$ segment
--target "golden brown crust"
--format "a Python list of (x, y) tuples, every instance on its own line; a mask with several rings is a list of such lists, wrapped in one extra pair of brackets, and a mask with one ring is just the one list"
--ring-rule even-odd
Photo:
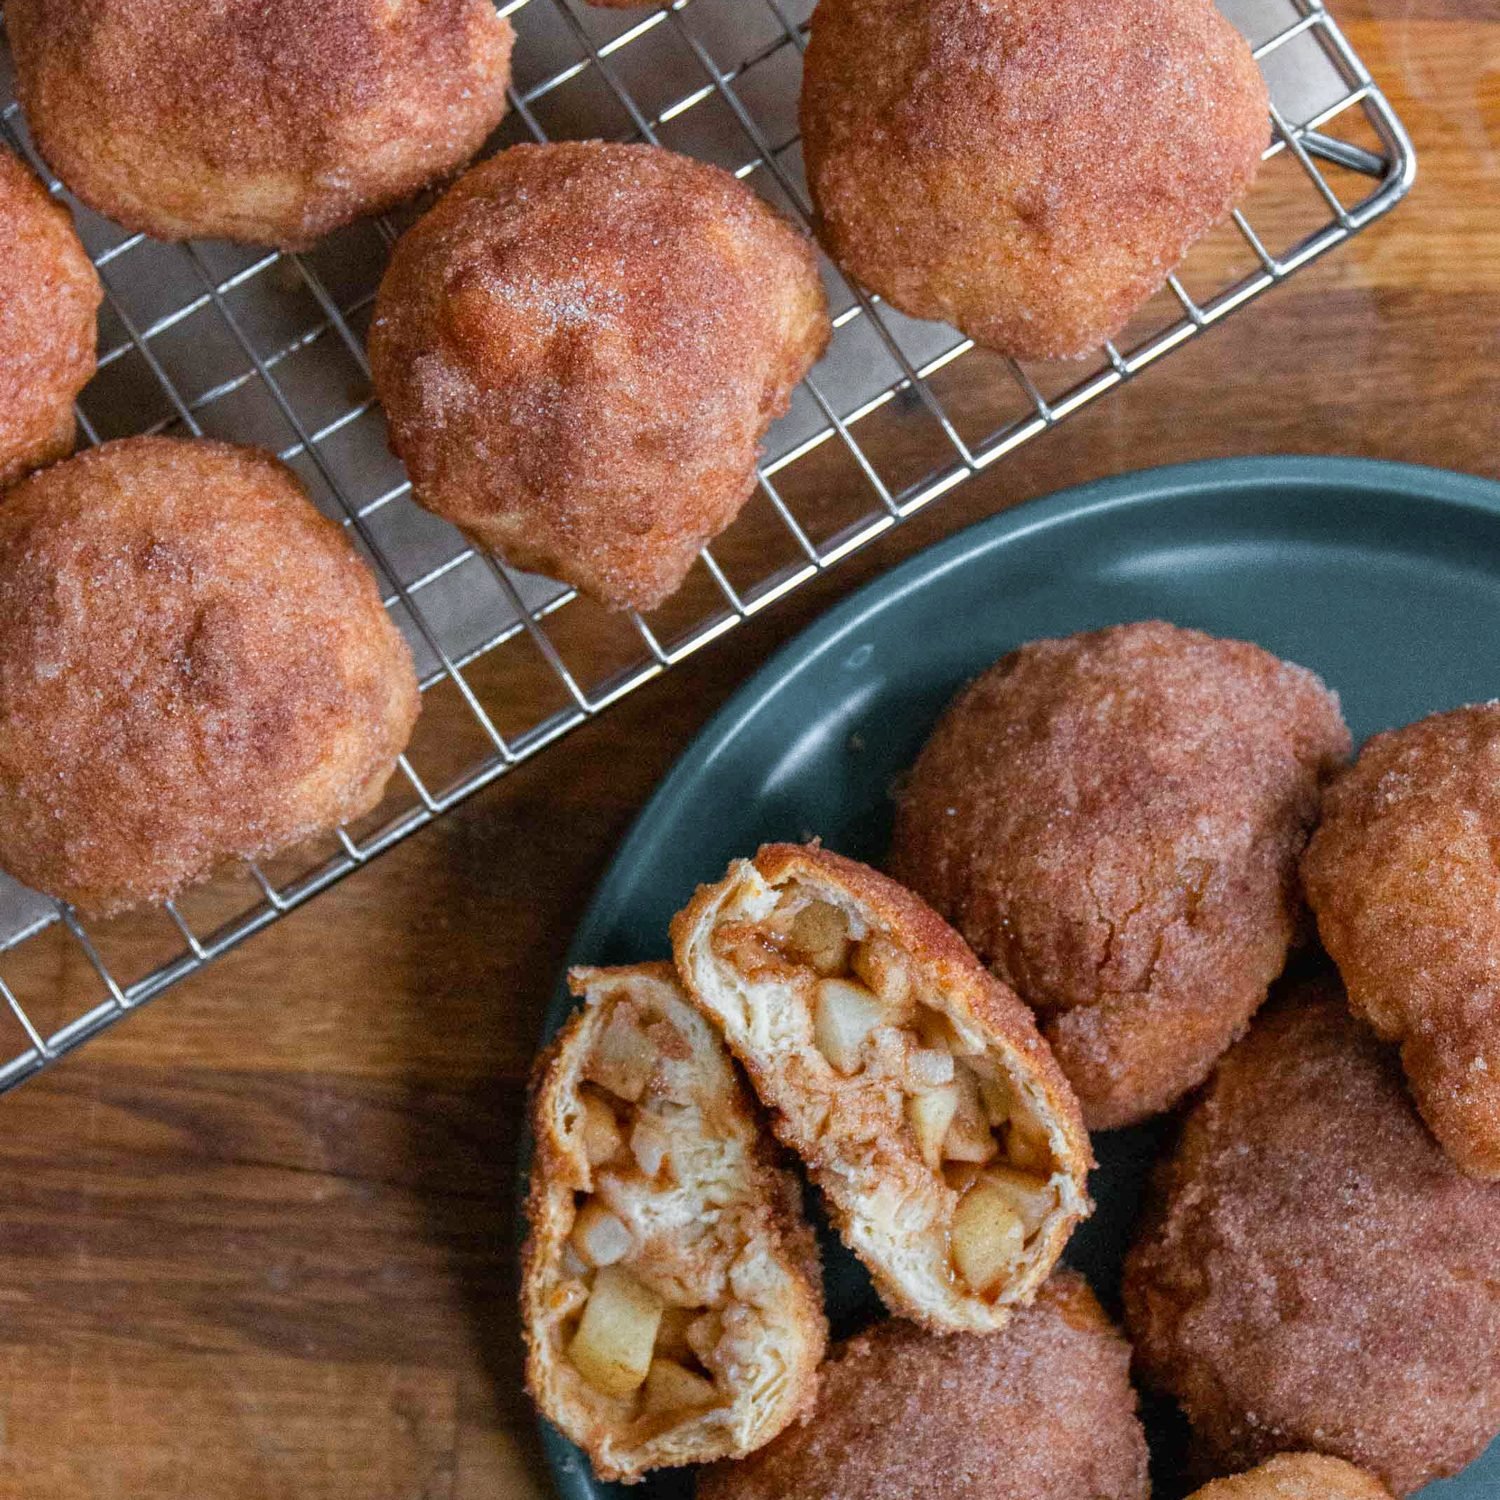
[[(1094, 1161), (1076, 1100), (1024, 1004), (980, 965), (958, 934), (914, 894), (866, 865), (813, 845), (768, 844), (750, 861), (737, 861), (721, 881), (701, 887), (670, 927), (676, 963), (691, 998), (722, 1030), (767, 1111), (776, 1137), (799, 1155), (824, 1197), (828, 1215), (850, 1248), (865, 1261), (886, 1304), (893, 1312), (938, 1330), (1003, 1328), (1013, 1307), (1028, 1302), (1059, 1257), (1074, 1226), (1090, 1211), (1086, 1177)], [(929, 1264), (920, 1244), (951, 1204), (928, 1201), (930, 1175), (900, 1131), (889, 1130), (884, 1097), (863, 1099), (858, 1088), (839, 1090), (835, 1104), (825, 1097), (829, 1072), (799, 1039), (768, 1041), (764, 1019), (737, 1013), (750, 1007), (746, 996), (724, 992), (734, 982), (713, 948), (715, 930), (786, 886), (799, 886), (842, 903), (911, 958), (951, 1016), (969, 1024), (1025, 1087), (1029, 1108), (1048, 1130), (1060, 1205), (1028, 1249), (1025, 1261), (999, 1298), (987, 1302), (969, 1293), (948, 1274), (945, 1284)], [(868, 1104), (868, 1121), (857, 1119)]]
[(1163, 1110), (1197, 1084), (1244, 1027), (1282, 967), (1302, 912), (1295, 865), (1317, 811), (1320, 786), (1350, 747), (1336, 698), (1313, 674), (1246, 643), (1223, 640), (1161, 622), (1144, 622), (1023, 646), (983, 674), (950, 707), (922, 752), (898, 803), (891, 869), (953, 922), (985, 962), (1035, 1008), (1092, 1130), (1122, 1126)]
[(1406, 1073), (1422, 1115), (1456, 1164), (1479, 1179), (1500, 1179), (1500, 867), (1500, 702), (1463, 707), (1372, 738), (1326, 795), (1322, 822), (1303, 859), (1303, 878), (1324, 944), (1339, 967), (1353, 1008), (1387, 1040), (1400, 1043)]
[(476, 152), (504, 114), (513, 32), (488, 0), (260, 0), (257, 4), (205, 5), (199, 0), (8, 0), (4, 16), (17, 67), (17, 88), (38, 148), (77, 197), (124, 226), (162, 238), (221, 237), (297, 249), (361, 215), (390, 207), (460, 168)]
[(24, 882), (101, 916), (168, 897), (234, 856), (260, 857), (364, 813), (376, 804), (419, 711), (419, 696), (410, 654), (382, 606), (374, 580), (338, 527), (317, 513), (291, 471), (268, 455), (218, 442), (139, 437), (108, 444), (21, 481), (0, 505), (0, 865)]
[(1315, 1454), (1282, 1454), (1246, 1473), (1215, 1481), (1194, 1493), (1188, 1500), (1391, 1500), (1389, 1491), (1370, 1476), (1338, 1459)]
[(1206, 1094), (1188, 1116), (1177, 1152), (1160, 1167), (1158, 1200), (1127, 1260), (1123, 1297), (1141, 1374), (1178, 1397), (1214, 1470), (1243, 1469), (1281, 1450), (1319, 1450), (1367, 1469), (1399, 1496), (1467, 1466), (1500, 1430), (1500, 1188), (1463, 1177), (1432, 1140), (1405, 1096), (1395, 1056), (1349, 1013), (1338, 985), (1331, 980), (1270, 1007), (1221, 1063)]
[(905, 313), (951, 322), (977, 341), (1017, 357), (1081, 357), (1117, 333), (1187, 251), (1247, 191), (1269, 137), (1267, 88), (1245, 42), (1208, 0), (1020, 0), (997, 7), (970, 0), (823, 0), (813, 19), (805, 66), (801, 117), (809, 184), (821, 215), (820, 236), (836, 261)]
[(418, 500), (514, 564), (562, 578), (610, 606), (655, 607), (681, 583), (701, 546), (730, 523), (752, 491), (758, 444), (830, 337), (826, 305), (811, 245), (783, 218), (728, 173), (657, 147), (572, 142), (510, 148), (471, 171), (400, 241), (380, 291), (371, 336), (371, 361), (396, 451), (407, 464)]
[(0, 360), (0, 485), (7, 484), (30, 469), (66, 456), (73, 447), (75, 429), (72, 402), (95, 371), (96, 315), (102, 295), (99, 279), (77, 236), (70, 215), (11, 152), (0, 147)]
[(839, 1347), (824, 1366), (818, 1405), (812, 1417), (748, 1461), (709, 1468), (699, 1479), (698, 1500), (900, 1500), (938, 1493), (948, 1500), (1141, 1500), (1149, 1495), (1146, 1446), (1128, 1376), (1130, 1348), (1111, 1325), (1081, 1277), (1063, 1271), (1000, 1334), (938, 1336), (897, 1321), (887, 1321)]
[[(817, 1393), (817, 1367), (827, 1346), (820, 1261), (814, 1236), (802, 1212), (801, 1188), (780, 1161), (753, 1103), (712, 1033), (687, 1005), (671, 963), (647, 963), (617, 968), (579, 968), (569, 972), (570, 987), (584, 1002), (535, 1061), (530, 1116), (535, 1149), (526, 1206), (529, 1233), (522, 1252), (521, 1304), (528, 1390), (545, 1416), (585, 1451), (600, 1478), (633, 1481), (649, 1469), (744, 1455), (770, 1440), (810, 1408)], [(755, 1359), (742, 1350), (717, 1372), (721, 1386), (736, 1387), (734, 1410), (667, 1429), (642, 1431), (625, 1407), (591, 1391), (567, 1360), (566, 1340), (572, 1306), (560, 1263), (581, 1195), (599, 1186), (571, 1124), (587, 1055), (619, 998), (639, 999), (669, 1018), (695, 1044), (703, 1129), (735, 1143), (732, 1182), (724, 1180), (693, 1217), (710, 1228), (699, 1243), (722, 1247), (725, 1264), (712, 1266), (712, 1276), (758, 1300), (753, 1305), (768, 1323)]]

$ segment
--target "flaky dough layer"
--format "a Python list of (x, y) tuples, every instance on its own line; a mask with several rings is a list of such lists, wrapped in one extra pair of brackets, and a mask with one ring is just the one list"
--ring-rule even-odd
[[(889, 1308), (939, 1331), (1003, 1328), (1013, 1308), (1028, 1302), (1052, 1268), (1074, 1226), (1090, 1209), (1085, 1185), (1092, 1158), (1076, 1102), (1025, 1006), (981, 967), (957, 934), (913, 894), (868, 867), (818, 847), (773, 844), (732, 865), (722, 881), (702, 887), (672, 923), (673, 954), (694, 1003), (721, 1029), (767, 1110), (778, 1138), (801, 1156), (846, 1244), (864, 1261)], [(910, 1115), (915, 1070), (935, 1064), (956, 1073), (982, 1065), (1008, 1096), (1016, 1125), (995, 1128), (1002, 1134), (1019, 1128), (1032, 1153), (1018, 1162), (1043, 1182), (1045, 1205), (1025, 1225), (1024, 1243), (1003, 1278), (980, 1294), (955, 1271), (952, 1232), (961, 1205), (986, 1169), (982, 1163), (966, 1185), (924, 1159)], [(780, 914), (800, 902), (835, 911), (856, 951), (872, 944), (893, 951), (905, 1008), (872, 1022), (854, 1057), (831, 1062), (820, 1027), (821, 983), (775, 933)], [(907, 1032), (925, 1025), (930, 1034), (933, 1016), (946, 1040), (933, 1047), (911, 1048)], [(1006, 1167), (1005, 1150), (992, 1165)]]
[[(600, 1478), (634, 1480), (650, 1469), (745, 1455), (770, 1440), (811, 1405), (826, 1338), (818, 1257), (795, 1178), (776, 1163), (771, 1144), (719, 1038), (687, 1002), (668, 963), (573, 971), (569, 981), (584, 1003), (537, 1062), (531, 1115), (535, 1140), (521, 1296), (529, 1389), (544, 1414), (587, 1452)], [(599, 1272), (578, 1254), (594, 1242), (586, 1216), (608, 1216), (602, 1259), (666, 1305), (643, 1388), (612, 1394), (589, 1383), (575, 1342)], [(593, 1113), (604, 1108), (618, 1131), (601, 1150), (592, 1144)], [(658, 1356), (688, 1395), (656, 1379)], [(672, 1406), (693, 1396), (695, 1379), (712, 1406)], [(623, 1026), (639, 1053), (617, 1044)], [(669, 1330), (675, 1314), (688, 1332)]]

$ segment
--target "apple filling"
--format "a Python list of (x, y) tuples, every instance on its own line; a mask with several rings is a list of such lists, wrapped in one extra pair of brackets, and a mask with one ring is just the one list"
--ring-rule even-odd
[(753, 1335), (758, 1312), (734, 1296), (735, 1265), (747, 1237), (736, 1229), (733, 1142), (717, 1139), (694, 1079), (690, 1045), (669, 1019), (634, 998), (619, 999), (583, 1066), (574, 1129), (588, 1163), (590, 1190), (575, 1193), (575, 1215), (562, 1266), (574, 1293), (562, 1340), (567, 1359), (590, 1389), (622, 1405), (615, 1415), (637, 1444), (733, 1400), (727, 1382), (743, 1340)]
[(842, 1087), (858, 1088), (862, 1120), (873, 1107), (889, 1115), (881, 1124), (886, 1138), (900, 1137), (941, 1184), (952, 1272), (969, 1292), (988, 1301), (1008, 1283), (1033, 1239), (1060, 1205), (1050, 1136), (992, 1046), (966, 1019), (954, 1017), (905, 952), (854, 914), (792, 886), (764, 920), (724, 922), (714, 932), (715, 953), (752, 982), (772, 981), (789, 986), (805, 1009), (812, 1042), (833, 1076), (835, 1094)]

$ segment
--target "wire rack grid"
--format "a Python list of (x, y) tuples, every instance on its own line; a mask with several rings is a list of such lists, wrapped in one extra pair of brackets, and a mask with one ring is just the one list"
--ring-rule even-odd
[[(320, 508), (343, 523), (383, 583), (386, 604), (413, 646), (424, 691), (424, 716), (383, 804), (359, 824), (264, 864), (239, 866), (161, 909), (88, 926), (69, 909), (0, 878), (0, 1091), (22, 1081), (788, 592), (1240, 308), (1389, 211), (1410, 187), (1416, 164), (1407, 133), (1321, 0), (1219, 0), (1250, 40), (1272, 87), (1272, 136), (1259, 182), (1243, 208), (1199, 245), (1161, 293), (1094, 364), (1021, 365), (977, 349), (950, 328), (906, 319), (823, 264), (836, 331), (831, 349), (768, 437), (755, 495), (737, 523), (705, 550), (681, 592), (648, 617), (606, 612), (558, 583), (512, 570), (418, 507), (386, 445), (363, 347), (370, 306), (392, 242), (418, 209), (353, 226), (300, 256), (207, 242), (171, 246), (126, 233), (68, 199), (105, 286), (98, 375), (79, 400), (79, 432), (88, 444), (141, 431), (220, 436), (272, 449), (299, 472)], [(653, 12), (597, 10), (573, 0), (509, 0), (499, 6), (518, 30), (510, 113), (492, 145), (572, 136), (652, 141), (723, 165), (805, 225), (810, 217), (796, 133), (796, 103), (811, 0), (681, 0)], [(31, 146), (0, 45), (0, 136), (67, 198)]]

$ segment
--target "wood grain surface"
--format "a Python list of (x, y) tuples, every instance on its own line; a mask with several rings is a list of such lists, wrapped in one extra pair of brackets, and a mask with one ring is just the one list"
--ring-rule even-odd
[[(512, 1190), (525, 1072), (569, 931), (631, 817), (693, 733), (764, 655), (835, 599), (921, 545), (999, 508), (1077, 481), (1156, 463), (1225, 454), (1289, 451), (1363, 454), (1500, 474), (1500, 7), (1495, 0), (1335, 0), (1334, 9), (1415, 136), (1422, 168), (1412, 200), (1348, 247), (993, 470), (588, 727), (0, 1103), (0, 1496), (40, 1500), (416, 1500), (524, 1499), (549, 1493), (519, 1376)], [(60, 957), (44, 983), (63, 1014), (84, 976)]]

